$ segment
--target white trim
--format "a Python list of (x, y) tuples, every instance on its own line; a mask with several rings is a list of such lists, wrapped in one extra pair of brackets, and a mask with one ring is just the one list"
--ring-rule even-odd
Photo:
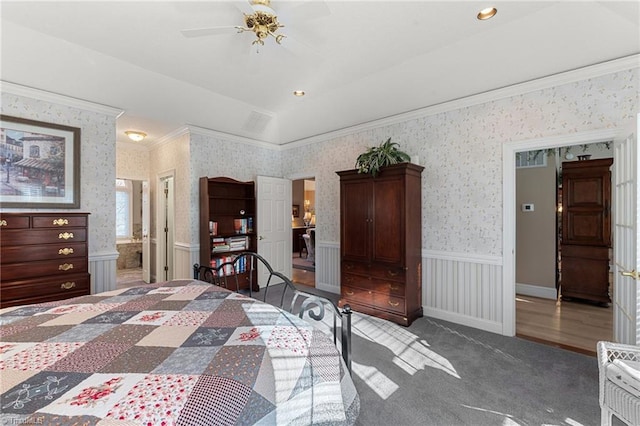
[(150, 149), (154, 149), (174, 141), (177, 138), (189, 133), (189, 129), (186, 127), (180, 127), (169, 133), (159, 138), (155, 141), (148, 144)]
[(503, 143), (503, 287), (503, 329), (502, 334), (508, 336), (514, 336), (516, 331), (515, 316), (515, 295), (516, 291), (515, 276), (515, 251), (516, 239), (515, 230), (516, 224), (515, 153), (519, 152), (538, 149), (552, 148), (580, 144), (588, 144), (613, 140), (622, 130), (614, 128), (568, 134), (564, 135)]
[(443, 310), (427, 306), (423, 306), (423, 314), (428, 317), (434, 318), (447, 321), (458, 324), (491, 332), (498, 334), (501, 334), (502, 330), (502, 324), (498, 322), (486, 320)]
[(605, 75), (640, 67), (640, 54), (633, 55), (553, 75), (493, 90), (438, 104), (345, 128), (285, 143), (281, 145), (284, 149), (290, 149), (307, 146), (315, 143), (377, 128), (396, 124), (416, 119), (482, 104), (566, 84), (598, 77)]
[(9, 93), (15, 95), (22, 96), (44, 101), (89, 111), (116, 117), (117, 118), (125, 112), (120, 109), (75, 98), (25, 86), (1, 80), (0, 81), (0, 92)]
[(430, 250), (422, 250), (422, 257), (427, 258), (447, 260), (458, 261), (469, 263), (477, 263), (484, 264), (501, 266), (503, 258), (500, 256), (469, 253), (453, 252)]
[(528, 296), (553, 300), (557, 299), (557, 292), (555, 288), (547, 287), (532, 285), (528, 284), (516, 283), (516, 294), (518, 295)]
[(279, 151), (282, 149), (280, 145), (264, 141), (241, 136), (231, 134), (223, 132), (190, 125), (188, 125), (187, 130), (194, 134), (215, 138), (223, 139), (227, 141), (235, 142), (268, 149)]
[(88, 258), (89, 262), (102, 261), (117, 260), (118, 256), (119, 258), (119, 253), (116, 251), (111, 251), (107, 252), (89, 253)]

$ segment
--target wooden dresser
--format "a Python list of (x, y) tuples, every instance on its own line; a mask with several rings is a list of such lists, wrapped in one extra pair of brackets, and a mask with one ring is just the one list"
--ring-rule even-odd
[(71, 297), (90, 294), (90, 275), (88, 271), (88, 213), (62, 213), (0, 213), (0, 307), (4, 307), (65, 299)]
[(337, 172), (340, 177), (341, 217), (340, 221), (341, 279), (341, 305), (349, 304), (354, 310), (386, 319), (407, 326), (423, 315), (422, 300), (421, 246), (422, 242), (421, 207), (421, 174), (424, 167), (408, 163), (403, 163), (383, 168), (375, 178), (368, 174), (361, 174), (354, 170)]

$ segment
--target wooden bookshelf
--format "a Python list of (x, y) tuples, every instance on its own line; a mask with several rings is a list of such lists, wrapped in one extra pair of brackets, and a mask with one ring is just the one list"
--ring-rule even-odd
[[(226, 177), (217, 177), (213, 178), (201, 177), (199, 182), (200, 186), (200, 264), (213, 267), (232, 260), (242, 251), (257, 251), (255, 181), (243, 182)], [(250, 273), (242, 270), (238, 274), (240, 288), (248, 288), (252, 282), (252, 291), (258, 291), (257, 274), (255, 269)], [(226, 275), (234, 272), (227, 268)]]

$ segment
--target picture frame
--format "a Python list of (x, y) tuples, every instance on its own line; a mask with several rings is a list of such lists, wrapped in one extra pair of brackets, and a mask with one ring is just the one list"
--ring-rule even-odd
[(292, 205), (292, 216), (295, 217), (300, 217), (300, 214), (299, 205), (294, 205), (296, 204)]
[(8, 208), (80, 208), (80, 167), (81, 129), (74, 127), (5, 115), (0, 115), (0, 206)]

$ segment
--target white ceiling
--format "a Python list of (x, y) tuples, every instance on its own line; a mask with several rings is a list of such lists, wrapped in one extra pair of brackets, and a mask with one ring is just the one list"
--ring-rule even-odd
[[(640, 1), (338, 1), (326, 0), (286, 1), (272, 0), (271, 5), (285, 26), (280, 32), (288, 35), (279, 47), (271, 37), (258, 53), (251, 49), (252, 33), (238, 34), (233, 28), (222, 34), (187, 39), (179, 30), (195, 28), (241, 25), (248, 1), (77, 1), (15, 2), (1, 1), (1, 80), (118, 108), (126, 111), (117, 121), (118, 140), (124, 139), (124, 130), (133, 129), (148, 132), (151, 143), (187, 124), (276, 144), (282, 144), (530, 80), (640, 53)], [(498, 14), (489, 21), (476, 20), (477, 11), (489, 5), (498, 7)], [(308, 93), (301, 99), (291, 93), (298, 88)]]

